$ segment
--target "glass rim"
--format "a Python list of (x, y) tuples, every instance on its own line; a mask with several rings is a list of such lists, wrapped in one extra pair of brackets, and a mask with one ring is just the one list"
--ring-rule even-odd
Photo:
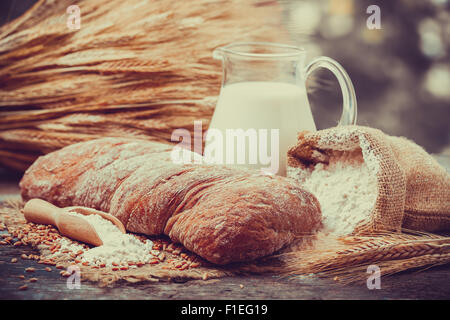
[[(267, 59), (276, 59), (285, 58), (283, 59), (297, 58), (301, 55), (305, 54), (305, 49), (292, 45), (283, 44), (271, 42), (234, 42), (224, 46), (218, 48), (214, 50), (214, 57), (217, 58), (217, 51), (221, 53), (230, 54), (246, 58)], [(240, 47), (245, 47), (243, 46), (252, 47), (262, 47), (272, 49), (276, 49), (280, 50), (279, 52), (267, 53), (253, 53), (248, 50), (239, 50), (235, 48)]]

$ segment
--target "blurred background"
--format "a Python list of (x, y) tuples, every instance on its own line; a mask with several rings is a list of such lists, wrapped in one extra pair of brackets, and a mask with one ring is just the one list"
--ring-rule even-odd
[[(294, 41), (307, 49), (310, 58), (319, 55), (327, 55), (339, 61), (349, 73), (355, 87), (358, 101), (358, 123), (378, 128), (392, 135), (406, 136), (424, 147), (427, 151), (435, 153), (440, 152), (450, 153), (450, 13), (448, 0), (393, 0), (389, 1), (343, 0), (293, 0), (281, 2), (284, 8), (285, 23)], [(309, 98), (318, 127), (322, 128), (332, 126), (340, 116), (340, 92), (337, 82), (329, 72), (318, 73), (317, 83), (308, 86), (314, 89)], [(370, 5), (377, 5), (380, 9), (381, 29), (368, 29), (366, 22), (371, 15), (365, 12)]]
[[(342, 0), (279, 0), (283, 13), (283, 22), (289, 32), (292, 42), (307, 49), (309, 59), (319, 55), (327, 55), (339, 61), (348, 72), (354, 84), (358, 100), (358, 123), (378, 128), (392, 135), (406, 136), (421, 145), (429, 152), (450, 154), (450, 20), (450, 4), (448, 0), (394, 0), (390, 1)], [(341, 112), (341, 96), (337, 82), (328, 71), (319, 71), (314, 80), (307, 83), (311, 92), (309, 97), (318, 128), (329, 127), (336, 124)], [(0, 24), (4, 24), (27, 10), (36, 1), (28, 0), (1, 0), (0, 5)], [(377, 5), (380, 9), (381, 29), (368, 29), (366, 20), (373, 14), (365, 12), (370, 5)]]

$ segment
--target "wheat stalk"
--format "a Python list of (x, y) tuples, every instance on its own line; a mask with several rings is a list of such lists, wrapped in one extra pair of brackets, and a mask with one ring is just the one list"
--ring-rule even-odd
[(249, 273), (271, 273), (280, 274), (294, 279), (300, 277), (313, 274), (320, 277), (329, 277), (337, 279), (343, 283), (351, 283), (368, 278), (367, 267), (373, 264), (379, 266), (384, 277), (406, 270), (428, 266), (432, 266), (450, 263), (450, 237), (441, 236), (432, 234), (403, 230), (403, 233), (375, 233), (357, 237), (349, 236), (338, 238), (321, 234), (320, 233), (299, 246), (291, 248), (290, 250), (254, 263), (243, 264), (236, 267), (239, 272)]
[[(219, 90), (221, 73), (220, 64), (212, 60), (211, 53), (214, 48), (238, 40), (282, 41), (284, 37), (279, 27), (276, 1), (260, 1), (198, 0), (194, 1), (92, 0), (77, 0), (82, 12), (82, 25), (79, 31), (67, 30), (65, 10), (74, 1), (66, 0), (41, 0), (19, 18), (0, 28), (0, 164), (22, 171), (39, 155), (73, 143), (103, 136), (123, 136), (169, 142), (173, 129), (184, 128), (192, 130), (193, 120), (204, 120), (203, 130), (207, 129)], [(329, 238), (306, 237), (302, 244), (276, 256), (236, 267), (238, 272), (271, 272), (293, 276), (313, 273), (318, 275), (335, 276), (350, 282), (361, 278), (368, 264), (377, 264), (386, 276), (408, 269), (450, 262), (450, 238), (406, 232), (378, 234), (357, 237)]]
[[(380, 276), (383, 277), (391, 276), (395, 274), (409, 270), (415, 270), (423, 271), (430, 268), (450, 263), (450, 253), (444, 254), (433, 254), (425, 255), (404, 259), (388, 261), (383, 261), (376, 264), (380, 269)], [(317, 275), (325, 277), (332, 278), (344, 284), (349, 284), (367, 281), (369, 275), (367, 271), (368, 264), (364, 264), (358, 266), (343, 268), (322, 273)]]
[(19, 18), (0, 28), (0, 150), (5, 156), (0, 157), (0, 164), (23, 170), (39, 155), (75, 142), (106, 136), (136, 137), (159, 141), (170, 142), (171, 132), (178, 127), (192, 129), (194, 119), (202, 120), (204, 131), (208, 126), (220, 87), (221, 73), (220, 62), (212, 60), (212, 51), (217, 47), (235, 41), (279, 41), (283, 38), (277, 1), (241, 0), (150, 1), (138, 0), (80, 0), (75, 3), (81, 8), (81, 29), (76, 31), (68, 29), (66, 9), (75, 2), (69, 0), (41, 0)]

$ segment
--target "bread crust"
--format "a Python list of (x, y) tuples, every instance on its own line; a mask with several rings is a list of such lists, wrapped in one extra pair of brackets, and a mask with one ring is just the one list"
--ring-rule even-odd
[(255, 172), (229, 168), (224, 166), (189, 164), (182, 165), (173, 163), (170, 158), (171, 146), (148, 141), (119, 138), (102, 138), (72, 145), (41, 157), (26, 171), (20, 183), (22, 199), (41, 198), (61, 207), (79, 205), (93, 208), (111, 213), (122, 221), (128, 231), (150, 235), (164, 234), (212, 263), (221, 264), (251, 260), (271, 254), (303, 235), (309, 235), (321, 226), (320, 205), (315, 197), (301, 188), (294, 180), (276, 176), (261, 175)]

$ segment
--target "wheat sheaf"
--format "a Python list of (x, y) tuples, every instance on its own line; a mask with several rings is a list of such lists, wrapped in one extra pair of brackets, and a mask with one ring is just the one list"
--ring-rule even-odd
[[(214, 48), (236, 41), (280, 41), (283, 36), (280, 26), (280, 9), (277, 1), (211, 0), (179, 1), (111, 0), (40, 0), (23, 15), (0, 28), (0, 165), (23, 171), (39, 156), (70, 144), (104, 136), (122, 136), (169, 142), (173, 130), (179, 128), (193, 129), (194, 120), (202, 120), (206, 131), (220, 88), (221, 71), (220, 63), (212, 59), (211, 54)], [(296, 277), (307, 274), (332, 277), (349, 283), (367, 278), (366, 267), (376, 263), (384, 276), (410, 269), (450, 263), (450, 237), (405, 232), (401, 233), (370, 234), (365, 236), (325, 240), (324, 245), (303, 245), (263, 260), (236, 267), (236, 272), (273, 273)], [(81, 26), (79, 30), (68, 29), (66, 9), (74, 3), (81, 9)]]
[[(123, 136), (170, 142), (172, 131), (177, 128), (193, 129), (193, 120), (203, 120), (203, 130), (207, 129), (220, 88), (221, 72), (220, 62), (212, 59), (212, 49), (236, 41), (272, 41), (281, 37), (280, 8), (277, 1), (245, 0), (198, 0), (190, 1), (102, 0), (60, 1), (40, 0), (23, 15), (0, 28), (0, 165), (23, 171), (40, 155), (72, 143), (105, 136)], [(67, 8), (75, 3), (80, 9), (81, 22), (78, 31), (67, 27)]]

